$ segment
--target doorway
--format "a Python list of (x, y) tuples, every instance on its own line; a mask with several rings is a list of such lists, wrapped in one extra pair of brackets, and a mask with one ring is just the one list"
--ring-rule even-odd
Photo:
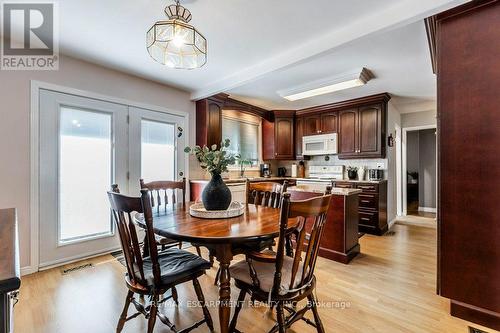
[(123, 194), (138, 195), (139, 179), (143, 177), (146, 181), (155, 180), (175, 180), (184, 175), (186, 157), (181, 148), (186, 145), (184, 132), (185, 118), (179, 115), (164, 113), (105, 100), (50, 90), (40, 89), (39, 94), (39, 214), (39, 268), (46, 268), (119, 249), (119, 242), (111, 216), (106, 191), (116, 182)]
[(435, 219), (437, 208), (437, 161), (436, 138), (436, 126), (422, 126), (424, 127), (403, 128), (403, 152), (402, 160), (403, 164), (402, 177), (402, 188), (403, 215), (430, 218)]

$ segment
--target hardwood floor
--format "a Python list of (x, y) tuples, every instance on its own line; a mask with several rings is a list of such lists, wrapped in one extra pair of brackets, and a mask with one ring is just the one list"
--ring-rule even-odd
[[(449, 301), (436, 295), (436, 229), (418, 226), (395, 224), (388, 235), (381, 237), (366, 235), (360, 239), (362, 253), (348, 265), (338, 263), (324, 259), (318, 261), (316, 272), (318, 282), (317, 298), (324, 306), (319, 310), (327, 332), (437, 332), (468, 332), (467, 326), (482, 327), (449, 316)], [(114, 332), (127, 292), (123, 279), (124, 266), (108, 255), (67, 266), (71, 267), (89, 262), (95, 266), (64, 275), (61, 274), (61, 267), (23, 277), (19, 303), (15, 309), (15, 333), (22, 333), (102, 333)], [(201, 309), (188, 307), (187, 301), (196, 299), (191, 283), (178, 287), (180, 304), (178, 309), (168, 304), (162, 309), (176, 324), (178, 328), (185, 327), (202, 317)], [(264, 307), (246, 308), (241, 311), (238, 328), (245, 332), (266, 332), (273, 324)], [(212, 285), (217, 270), (214, 266), (201, 280), (206, 299), (210, 302), (217, 301), (217, 288)], [(141, 316), (126, 323), (123, 332), (146, 332), (146, 322)], [(286, 332), (295, 333), (316, 332), (313, 328), (303, 323), (298, 323)], [(218, 316), (216, 307), (213, 303), (210, 310), (216, 324)], [(170, 332), (166, 327), (158, 323), (155, 332)], [(194, 332), (208, 332), (207, 328), (203, 325)], [(237, 289), (233, 288), (233, 299), (237, 299)], [(481, 328), (489, 333), (493, 330)]]

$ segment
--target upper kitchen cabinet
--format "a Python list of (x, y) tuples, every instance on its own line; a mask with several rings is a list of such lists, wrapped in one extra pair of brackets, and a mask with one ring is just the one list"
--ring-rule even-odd
[(346, 110), (340, 111), (338, 115), (339, 119), (339, 123), (338, 128), (339, 128), (338, 143), (338, 151), (339, 157), (346, 158), (350, 157), (355, 158), (358, 156), (358, 152), (359, 124), (359, 114), (357, 109), (352, 109), (350, 110)]
[(302, 117), (296, 117), (295, 120), (295, 159), (301, 159), (303, 158), (302, 149), (302, 138), (304, 135), (304, 125), (303, 127), (304, 122), (304, 118)]
[(295, 111), (281, 110), (274, 112), (274, 122), (268, 121), (263, 121), (262, 128), (262, 135), (263, 157), (264, 160), (278, 159), (285, 160), (291, 160), (295, 159), (294, 150), (295, 145), (294, 130), (295, 132), (294, 117)]
[(361, 107), (358, 109), (359, 135), (358, 154), (362, 155), (365, 157), (385, 157), (385, 139), (384, 141), (386, 128), (385, 123), (385, 112), (382, 111), (382, 105), (375, 105), (371, 106)]
[(210, 146), (214, 144), (220, 145), (222, 138), (222, 111), (224, 103), (228, 96), (225, 94), (218, 94), (218, 95), (197, 101), (196, 104), (196, 145), (203, 146), (205, 145)]
[(338, 112), (326, 112), (321, 114), (321, 134), (334, 133), (338, 132)]
[(303, 118), (303, 135), (305, 136), (319, 134), (321, 133), (321, 117), (318, 113), (314, 115), (309, 115)]

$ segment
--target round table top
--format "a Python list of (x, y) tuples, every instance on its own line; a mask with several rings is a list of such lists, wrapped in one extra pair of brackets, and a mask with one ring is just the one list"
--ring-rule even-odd
[[(279, 223), (280, 209), (272, 208), (250, 204), (245, 204), (245, 210), (244, 214), (238, 217), (219, 219), (206, 219), (194, 217), (189, 214), (189, 207), (195, 202), (188, 202), (184, 204), (180, 203), (168, 206), (166, 209), (161, 205), (158, 213), (156, 207), (153, 208), (153, 222), (154, 232), (158, 235), (176, 240), (197, 243), (241, 243), (247, 241), (264, 239), (279, 236)], [(137, 214), (135, 220), (140, 227), (145, 228), (145, 226), (142, 214)], [(296, 219), (289, 219), (288, 227), (292, 228), (296, 226)]]

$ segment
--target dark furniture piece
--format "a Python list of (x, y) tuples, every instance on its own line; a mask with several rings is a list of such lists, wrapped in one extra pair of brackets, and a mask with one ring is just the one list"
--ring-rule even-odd
[(359, 231), (377, 235), (382, 235), (388, 230), (387, 203), (387, 180), (380, 180), (382, 181), (370, 182), (348, 181), (333, 181), (333, 187), (359, 189), (362, 191), (359, 195), (359, 206), (358, 210), (359, 216)]
[[(246, 260), (241, 261), (230, 267), (230, 272), (234, 279), (237, 287), (241, 289), (235, 311), (229, 330), (231, 333), (236, 329), (237, 319), (246, 295), (250, 294), (253, 299), (276, 307), (277, 315), (277, 323), (270, 331), (283, 333), (295, 322), (302, 319), (307, 323), (313, 326), (321, 333), (326, 332), (324, 328), (318, 313), (314, 292), (316, 280), (314, 273), (316, 262), (321, 240), (327, 219), (327, 214), (330, 201), (330, 195), (314, 198), (304, 201), (290, 202), (290, 192), (283, 195), (279, 222), (280, 230), (276, 255), (265, 253), (248, 253)], [(295, 249), (293, 257), (285, 256), (286, 240), (290, 232), (288, 219), (295, 219), (299, 221), (299, 225), (295, 228), (297, 235), (295, 242)], [(308, 301), (305, 306), (299, 309), (290, 305), (306, 298)], [(312, 310), (314, 322), (304, 317), (308, 310)], [(309, 233), (306, 230), (306, 220), (313, 220)], [(291, 313), (287, 318), (285, 315), (285, 310)]]
[[(244, 245), (251, 241), (259, 241), (274, 238), (279, 235), (279, 227), (278, 222), (281, 210), (257, 205), (247, 204), (243, 215), (236, 218), (215, 220), (192, 217), (189, 213), (189, 204), (185, 205), (176, 204), (172, 209), (155, 217), (153, 223), (153, 231), (164, 237), (201, 244), (209, 249), (218, 261), (221, 272), (219, 279), (219, 320), (221, 333), (228, 333), (231, 308), (230, 299), (230, 279), (229, 266), (235, 254), (245, 253)], [(136, 221), (140, 226), (145, 227), (145, 221), (138, 215)], [(293, 219), (288, 222), (290, 228), (294, 228), (298, 222)]]
[[(389, 94), (386, 93), (304, 109), (296, 111), (296, 132), (302, 134), (296, 137), (296, 147), (300, 146), (302, 141), (302, 136), (331, 133), (338, 133), (338, 155), (339, 159), (379, 158), (385, 158), (386, 150), (386, 132), (387, 104), (390, 98)], [(302, 157), (301, 150), (298, 156)]]
[[(473, 1), (440, 14), (435, 18), (437, 25), (435, 43), (437, 50), (437, 85), (438, 181), (438, 275), (437, 286), (438, 294), (451, 300), (451, 315), (459, 317), (500, 331), (500, 213), (498, 202), (500, 195), (500, 170), (499, 166), (500, 146), (500, 57), (500, 1)], [(469, 173), (477, 176), (463, 178)]]
[[(184, 204), (186, 200), (186, 180), (184, 177), (181, 181), (154, 181), (145, 183), (143, 179), (140, 179), (140, 185), (141, 189), (148, 189), (151, 193), (151, 204), (154, 210), (155, 206), (158, 214), (161, 209), (166, 210), (169, 204), (176, 204), (178, 201)], [(162, 250), (164, 250), (169, 247), (177, 245), (182, 249), (182, 242), (177, 241), (163, 237), (156, 236), (157, 245), (161, 246)], [(201, 256), (201, 252), (199, 246), (195, 246), (198, 254)], [(176, 192), (181, 191), (180, 201)]]
[[(204, 296), (198, 279), (205, 271), (211, 267), (210, 263), (200, 257), (183, 250), (175, 248), (170, 248), (159, 253), (155, 241), (155, 235), (153, 229), (153, 214), (151, 206), (151, 193), (146, 189), (141, 189), (141, 197), (130, 197), (120, 194), (117, 186), (113, 184), (113, 191), (108, 192), (109, 199), (125, 259), (127, 271), (125, 278), (126, 283), (129, 290), (126, 299), (124, 307), (118, 323), (116, 331), (121, 332), (126, 321), (142, 314), (148, 319), (148, 333), (152, 333), (157, 317), (175, 333), (176, 329), (169, 319), (158, 311), (158, 305), (170, 298), (165, 298), (160, 301), (160, 297), (169, 289), (175, 290), (176, 285), (187, 282), (192, 281), (198, 300), (203, 310), (204, 318), (181, 332), (188, 332), (206, 323), (210, 330), (213, 331), (213, 323), (209, 311), (205, 304)], [(142, 214), (144, 227), (148, 241), (149, 249), (147, 258), (142, 256), (134, 222), (134, 216), (138, 213)], [(135, 300), (135, 294), (150, 297), (151, 303), (146, 306)], [(137, 313), (127, 317), (128, 309), (131, 303), (135, 306)]]
[[(319, 251), (319, 256), (345, 264), (347, 264), (360, 253), (358, 226), (359, 215), (358, 210), (358, 193), (361, 191), (354, 189), (335, 189), (328, 186), (325, 194), (332, 194), (330, 205), (327, 217), (327, 223), (324, 230), (325, 237), (323, 237)], [(292, 200), (304, 200), (319, 196), (323, 194), (318, 188), (313, 185), (311, 186), (290, 187), (288, 191), (291, 195)]]
[(9, 209), (0, 209), (0, 299), (0, 333), (10, 333), (14, 331), (13, 322), (14, 324), (14, 306), (17, 302), (17, 297), (21, 282), (20, 277), (19, 255), (16, 211), (13, 207)]
[(295, 111), (285, 110), (281, 110), (277, 111), (274, 111), (274, 119), (270, 121), (268, 120), (263, 120), (262, 127), (262, 135), (263, 157), (264, 160), (269, 160), (273, 159), (278, 160), (292, 160), (296, 157), (294, 151), (295, 145), (294, 130), (295, 132), (294, 117)]

